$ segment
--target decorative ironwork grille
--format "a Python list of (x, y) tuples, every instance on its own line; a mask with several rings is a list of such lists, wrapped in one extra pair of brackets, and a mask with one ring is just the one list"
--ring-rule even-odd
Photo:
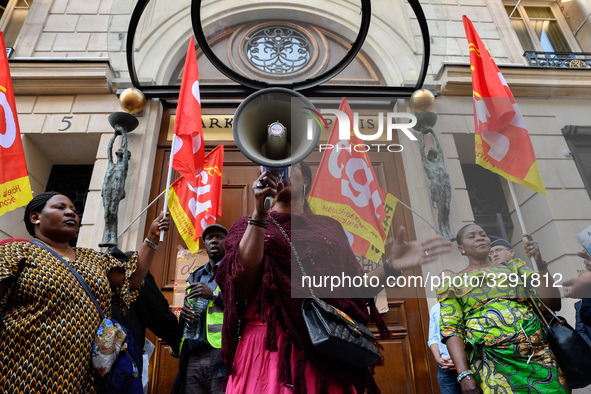
[(591, 53), (554, 52), (525, 51), (524, 55), (527, 59), (530, 66), (554, 68), (591, 68)]
[(304, 34), (291, 28), (279, 26), (273, 26), (260, 29), (247, 38), (245, 45), (247, 58), (251, 65), (260, 71), (271, 74), (287, 74), (296, 72), (301, 70), (310, 62), (311, 56), (311, 44)]

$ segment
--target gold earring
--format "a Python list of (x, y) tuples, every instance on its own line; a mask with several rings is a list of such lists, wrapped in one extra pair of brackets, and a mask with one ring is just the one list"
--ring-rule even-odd
[(34, 224), (40, 224), (40, 220), (37, 220), (32, 223)]

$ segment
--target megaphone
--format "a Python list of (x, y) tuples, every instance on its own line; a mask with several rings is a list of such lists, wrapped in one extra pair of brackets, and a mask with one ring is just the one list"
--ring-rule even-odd
[[(299, 93), (289, 89), (276, 87), (261, 90), (250, 95), (239, 105), (234, 115), (232, 130), (234, 139), (241, 152), (250, 160), (262, 166), (262, 171), (268, 171), (276, 173), (281, 177), (282, 182), (286, 182), (289, 178), (289, 168), (306, 158), (314, 149), (320, 139), (320, 126), (314, 119), (315, 107), (306, 97)], [(271, 208), (272, 199), (269, 195), (265, 200), (264, 206), (267, 210)]]

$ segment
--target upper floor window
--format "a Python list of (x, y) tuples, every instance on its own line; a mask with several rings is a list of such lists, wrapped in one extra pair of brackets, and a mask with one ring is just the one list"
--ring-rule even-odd
[(520, 2), (516, 4), (505, 3), (505, 8), (508, 15), (524, 50), (525, 51), (562, 52), (571, 52), (573, 48), (565, 33), (568, 32), (568, 26), (563, 20), (559, 10), (553, 4), (532, 2)]
[(7, 48), (13, 47), (20, 31), (24, 23), (26, 17), (33, 2), (33, 0), (0, 0), (0, 28), (4, 33), (5, 41)]

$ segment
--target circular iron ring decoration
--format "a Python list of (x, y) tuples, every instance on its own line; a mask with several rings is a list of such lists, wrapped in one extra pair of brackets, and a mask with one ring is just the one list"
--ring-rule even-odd
[(196, 40), (204, 54), (214, 66), (218, 70), (226, 76), (236, 82), (244, 86), (254, 89), (262, 89), (272, 87), (282, 87), (294, 90), (299, 90), (311, 88), (328, 81), (337, 75), (347, 67), (354, 59), (361, 48), (366, 38), (369, 29), (371, 17), (371, 0), (361, 0), (362, 12), (362, 16), (360, 28), (357, 37), (355, 41), (345, 56), (332, 68), (314, 77), (302, 81), (289, 84), (273, 84), (248, 78), (242, 75), (229, 67), (217, 57), (206, 40), (201, 22), (201, 0), (192, 0), (191, 5), (191, 12), (192, 24)]

